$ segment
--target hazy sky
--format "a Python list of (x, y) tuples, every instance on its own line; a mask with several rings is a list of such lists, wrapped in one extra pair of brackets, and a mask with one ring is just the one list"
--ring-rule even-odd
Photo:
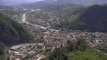
[[(0, 4), (12, 5), (16, 4), (27, 3), (39, 1), (42, 1), (40, 0), (0, 0)], [(107, 4), (107, 0), (70, 0), (74, 3), (78, 3), (87, 4), (98, 4), (102, 3), (103, 4)], [(68, 0), (63, 0), (66, 1)], [(53, 0), (50, 0), (51, 1)], [(49, 1), (49, 0), (48, 0), (48, 1)]]
[(12, 5), (16, 4), (27, 3), (39, 1), (43, 1), (41, 0), (0, 0), (0, 3), (8, 5)]
[(40, 0), (2, 0), (0, 1), (11, 2), (31, 2), (38, 1), (42, 1)]

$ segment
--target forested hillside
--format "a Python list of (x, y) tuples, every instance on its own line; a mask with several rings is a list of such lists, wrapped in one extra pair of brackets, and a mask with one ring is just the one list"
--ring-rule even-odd
[[(57, 6), (56, 8), (55, 6), (53, 10), (56, 11), (56, 16), (57, 14), (60, 18), (59, 21), (61, 22), (58, 24), (54, 24), (53, 27), (56, 28), (61, 28), (73, 30), (89, 31), (94, 32), (106, 32), (107, 30), (106, 26), (107, 26), (106, 22), (107, 22), (106, 18), (107, 20), (107, 6), (105, 5), (99, 6), (101, 5), (92, 5), (94, 6), (86, 7), (79, 7), (73, 6), (75, 7), (72, 6), (70, 7), (68, 6), (67, 8), (65, 5), (65, 10), (63, 5), (63, 8)], [(71, 7), (72, 7), (73, 7), (72, 9)]]
[(33, 39), (30, 39), (29, 35), (26, 31), (25, 29), (24, 31), (24, 29), (21, 25), (7, 17), (0, 13), (0, 42), (1, 42), (7, 45), (7, 46), (11, 46), (12, 45), (21, 43), (28, 42), (31, 40)]
[[(80, 20), (82, 23), (85, 23), (83, 25), (80, 25), (81, 28), (84, 27), (83, 29), (87, 29), (88, 31), (100, 31), (100, 32), (106, 32), (107, 31), (106, 25), (107, 26), (106, 22), (107, 23), (107, 6), (99, 6), (99, 5), (94, 5), (94, 6), (89, 7), (83, 14), (80, 15)], [(85, 26), (85, 27), (84, 26)]]
[(0, 14), (0, 60), (6, 60), (8, 57), (8, 51), (7, 47), (21, 43), (24, 43), (33, 41), (33, 37), (23, 28), (20, 24), (12, 20), (1, 13)]

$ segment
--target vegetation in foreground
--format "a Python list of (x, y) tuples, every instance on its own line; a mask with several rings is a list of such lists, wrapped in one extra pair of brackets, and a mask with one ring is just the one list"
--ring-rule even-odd
[(72, 43), (69, 41), (67, 45), (65, 46), (67, 47), (63, 47), (55, 49), (51, 54), (50, 52), (50, 54), (47, 58), (46, 60), (107, 60), (107, 56), (102, 53), (97, 51), (96, 49), (92, 48), (85, 44), (87, 43), (83, 41), (85, 40), (83, 40), (82, 39), (74, 43)]

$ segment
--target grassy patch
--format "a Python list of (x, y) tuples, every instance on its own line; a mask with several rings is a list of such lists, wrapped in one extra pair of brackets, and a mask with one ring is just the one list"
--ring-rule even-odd
[(85, 41), (81, 39), (80, 40), (74, 43), (68, 43), (66, 47), (63, 47), (55, 49), (52, 53), (51, 52), (46, 60), (107, 60), (107, 56), (104, 54), (100, 52), (99, 52), (93, 48), (92, 48), (85, 44), (87, 43), (83, 42)]
[(107, 60), (107, 56), (99, 52), (94, 49), (90, 48), (86, 49), (85, 51), (81, 51), (69, 52), (67, 53), (68, 59), (69, 60)]

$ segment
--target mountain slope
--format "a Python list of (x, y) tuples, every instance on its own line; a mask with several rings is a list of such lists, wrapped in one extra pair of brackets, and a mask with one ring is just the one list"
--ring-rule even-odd
[(106, 26), (107, 26), (106, 22), (107, 24), (107, 6), (103, 6), (95, 5), (93, 6), (92, 6), (87, 9), (86, 10), (85, 12), (80, 15), (78, 21), (79, 19), (79, 23), (80, 22), (83, 24), (79, 24), (77, 25), (81, 28), (80, 29), (84, 30), (93, 31), (106, 32), (107, 30)]
[(29, 8), (41, 8), (53, 5), (60, 5), (71, 4), (83, 6), (89, 6), (99, 4), (97, 5), (102, 5), (107, 3), (107, 1), (105, 0), (101, 1), (103, 0), (45, 0), (37, 2), (36, 2), (25, 4), (19, 5), (21, 6)]
[(6, 16), (1, 13), (0, 14), (0, 60), (7, 60), (8, 59), (8, 55), (7, 51), (8, 53), (8, 48), (7, 47), (18, 44), (23, 43), (32, 42), (33, 40), (33, 38), (21, 25), (13, 20), (12, 20)]
[(8, 55), (6, 46), (2, 43), (0, 41), (0, 60), (7, 60), (8, 59)]
[[(62, 17), (60, 17), (61, 20), (59, 26), (58, 24), (54, 24), (54, 27), (57, 28), (62, 28), (74, 30), (88, 31), (95, 32), (107, 32), (107, 27), (106, 29), (107, 23), (106, 25), (107, 21), (107, 6), (105, 5), (99, 6), (101, 5), (95, 5), (91, 6), (86, 8), (87, 7), (82, 8), (84, 7), (74, 8), (70, 8), (68, 9), (67, 7), (65, 11), (62, 11), (64, 10), (60, 7), (58, 7), (62, 10), (59, 10), (60, 11), (61, 12), (59, 16), (61, 15)], [(58, 12), (57, 11), (58, 11), (57, 9), (56, 12), (58, 13), (60, 12)], [(53, 10), (55, 10), (54, 8)], [(62, 16), (63, 14), (64, 16)], [(61, 19), (62, 18), (64, 19)]]
[[(1, 42), (7, 45), (8, 46), (10, 46), (16, 44), (27, 42), (31, 41), (30, 40), (29, 34), (25, 31), (27, 30), (24, 30), (24, 29), (21, 25), (7, 17), (0, 13), (0, 42)], [(31, 38), (31, 40), (32, 40), (32, 39)]]

